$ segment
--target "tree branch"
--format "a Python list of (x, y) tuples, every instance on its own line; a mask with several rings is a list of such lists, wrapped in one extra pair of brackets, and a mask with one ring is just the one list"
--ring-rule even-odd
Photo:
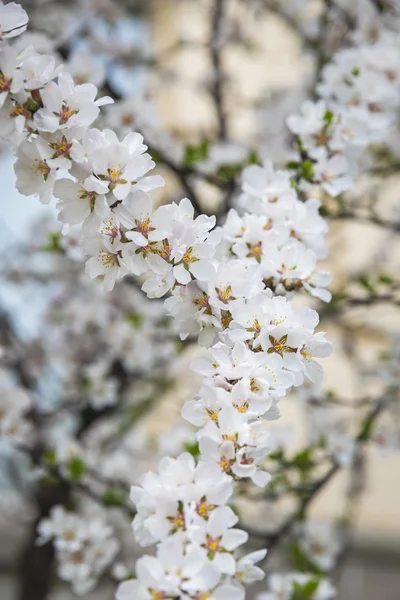
[[(277, 531), (267, 536), (263, 533), (250, 529), (246, 528), (252, 536), (256, 537), (263, 538), (268, 549), (267, 561), (271, 554), (271, 552), (291, 531), (294, 525), (304, 514), (308, 507), (319, 493), (333, 478), (342, 468), (336, 461), (332, 461), (331, 465), (327, 472), (319, 479), (314, 482), (307, 491), (303, 493), (302, 498), (299, 503), (298, 509), (288, 517)], [(392, 399), (393, 395), (398, 392), (397, 388), (393, 389), (389, 388), (385, 394), (378, 399), (373, 407), (362, 422), (360, 429), (355, 441), (358, 447), (368, 442), (373, 425), (381, 414), (386, 408)]]
[(211, 88), (211, 92), (216, 110), (218, 131), (218, 139), (223, 140), (227, 139), (227, 117), (224, 106), (223, 87), (224, 74), (222, 67), (222, 32), (224, 17), (224, 0), (214, 0), (214, 8), (212, 16), (210, 47), (210, 53), (213, 70), (213, 79)]

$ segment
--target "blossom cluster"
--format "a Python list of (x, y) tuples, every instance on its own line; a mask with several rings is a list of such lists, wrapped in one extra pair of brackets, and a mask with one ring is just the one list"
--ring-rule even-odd
[[(360, 151), (379, 138), (389, 123), (399, 96), (396, 59), (387, 51), (389, 41), (338, 54), (324, 70), (319, 90), (322, 100), (303, 106), (301, 115), (288, 118), (288, 125), (295, 137), (297, 150), (286, 171), (276, 169), (269, 163), (248, 166), (242, 174), (242, 194), (223, 226), (215, 228), (215, 216), (196, 215), (189, 198), (154, 209), (150, 192), (164, 184), (160, 175), (148, 175), (155, 165), (140, 134), (129, 132), (120, 140), (113, 130), (93, 128), (101, 106), (113, 102), (107, 97), (98, 99), (94, 83), (75, 84), (71, 76), (50, 57), (36, 53), (31, 47), (20, 53), (14, 45), (0, 45), (1, 128), (15, 146), (17, 186), (21, 194), (36, 195), (46, 204), (54, 195), (65, 234), (71, 227), (80, 226), (80, 240), (88, 258), (85, 269), (91, 278), (103, 277), (105, 290), (112, 290), (116, 281), (127, 275), (144, 276), (143, 290), (150, 299), (170, 294), (164, 305), (182, 339), (194, 333), (210, 355), (193, 361), (193, 369), (205, 377), (198, 397), (185, 403), (182, 417), (200, 428), (197, 435), (200, 456), (197, 463), (189, 453), (161, 460), (158, 473), (147, 473), (130, 493), (137, 510), (133, 523), (134, 537), (143, 547), (157, 542), (157, 556), (139, 559), (135, 579), (122, 583), (117, 593), (118, 600), (226, 599), (243, 600), (245, 592), (242, 584), (262, 579), (262, 571), (254, 565), (265, 557), (265, 550), (240, 558), (237, 550), (247, 541), (247, 533), (235, 527), (239, 519), (228, 505), (237, 480), (248, 478), (257, 486), (264, 487), (270, 480), (262, 465), (271, 448), (266, 422), (279, 416), (278, 401), (294, 386), (321, 380), (322, 369), (317, 359), (330, 355), (332, 345), (317, 331), (318, 315), (312, 308), (294, 309), (290, 298), (301, 290), (328, 302), (330, 274), (317, 269), (317, 261), (327, 256), (324, 236), (328, 228), (320, 213), (319, 188), (334, 197), (352, 186), (351, 175), (360, 158)], [(62, 577), (81, 589), (114, 558), (116, 547), (107, 528), (83, 523), (73, 524), (73, 542), (65, 538), (65, 514), (58, 512), (42, 524), (39, 532), (43, 539), (55, 538)], [(0, 7), (0, 30), (4, 39), (21, 32), (27, 25), (26, 13), (14, 3)], [(283, 586), (306, 583), (291, 575)], [(103, 404), (110, 403), (110, 388), (99, 396)], [(101, 367), (87, 377), (102, 378)], [(370, 90), (379, 88), (379, 98)]]
[(158, 474), (148, 473), (142, 477), (140, 486), (131, 488), (131, 498), (138, 509), (133, 524), (136, 541), (145, 546), (158, 542), (157, 557), (145, 556), (138, 561), (137, 568), (138, 579), (128, 581), (122, 584), (117, 594), (118, 600), (133, 598), (148, 599), (156, 596), (150, 594), (162, 593), (164, 598), (201, 598), (211, 591), (215, 599), (231, 598), (235, 600), (245, 597), (241, 583), (250, 583), (263, 578), (263, 572), (254, 564), (265, 557), (265, 551), (251, 554), (239, 560), (235, 556), (235, 550), (247, 540), (249, 534), (235, 527), (239, 519), (227, 504), (233, 492), (233, 482), (230, 476), (221, 472), (217, 465), (201, 460), (196, 464), (193, 456), (186, 452), (175, 459), (165, 458), (161, 461)]
[(79, 595), (85, 594), (93, 588), (100, 577), (113, 562), (119, 550), (119, 544), (113, 533), (113, 529), (107, 524), (102, 516), (85, 517), (65, 510), (63, 506), (56, 506), (51, 509), (49, 517), (41, 520), (38, 527), (37, 545), (42, 545), (52, 540), (55, 548), (59, 565), (58, 574), (62, 580), (70, 582), (75, 593)]
[(360, 171), (362, 156), (369, 145), (385, 140), (395, 119), (398, 106), (400, 89), (400, 61), (399, 54), (400, 44), (398, 35), (386, 29), (382, 35), (372, 42), (364, 42), (356, 47), (344, 49), (336, 53), (330, 63), (325, 66), (317, 89), (320, 99), (314, 102), (307, 101), (302, 105), (300, 114), (287, 117), (287, 126), (295, 137), (297, 150), (293, 160), (289, 164), (290, 168), (303, 170), (306, 186), (317, 184), (330, 195), (334, 197), (353, 187), (355, 177)]

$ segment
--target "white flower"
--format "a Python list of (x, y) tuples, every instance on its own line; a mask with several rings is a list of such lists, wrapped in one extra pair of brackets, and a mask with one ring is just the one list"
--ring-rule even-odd
[(302, 104), (300, 108), (300, 115), (290, 115), (286, 121), (288, 127), (293, 133), (302, 137), (305, 136), (312, 136), (320, 132), (326, 124), (325, 117), (327, 110), (327, 106), (326, 101), (322, 100), (315, 103), (311, 101), (307, 101)]
[(235, 559), (232, 553), (236, 548), (246, 542), (248, 538), (247, 532), (237, 529), (233, 529), (234, 525), (238, 522), (238, 518), (229, 507), (224, 506), (215, 509), (211, 514), (207, 522), (199, 526), (195, 526), (189, 531), (190, 540), (194, 543), (202, 548), (204, 552), (204, 556), (208, 556), (214, 566), (222, 573), (233, 575), (236, 571), (236, 564)]
[(319, 579), (309, 574), (303, 573), (291, 573), (281, 574), (275, 573), (270, 576), (268, 581), (269, 587), (269, 592), (259, 594), (256, 600), (290, 600), (297, 585), (304, 587), (310, 581), (316, 581), (316, 588), (313, 594), (309, 597), (313, 600), (331, 600), (335, 595), (335, 591), (330, 582), (324, 579)]
[[(305, 249), (303, 245), (296, 240), (293, 240), (279, 249), (271, 245), (267, 246), (262, 261), (263, 275), (266, 280), (272, 278), (275, 286), (281, 283), (285, 289), (289, 291), (298, 287), (303, 287), (313, 295), (330, 300), (330, 294), (317, 286), (319, 282), (324, 283), (326, 278), (319, 278), (319, 274), (316, 270), (317, 259), (315, 253), (310, 249)], [(330, 283), (329, 273), (327, 274), (326, 281)]]
[(242, 187), (243, 193), (240, 199), (240, 205), (246, 209), (252, 211), (253, 204), (254, 200), (265, 203), (274, 202), (281, 196), (286, 193), (294, 193), (291, 186), (290, 175), (288, 171), (275, 171), (271, 161), (265, 161), (262, 166), (252, 165), (244, 169), (242, 175)]
[(74, 160), (76, 160), (78, 155), (78, 145), (77, 140), (81, 134), (81, 130), (78, 127), (67, 130), (59, 131), (52, 134), (43, 133), (34, 139), (42, 158), (52, 168), (71, 169)]
[(270, 481), (270, 475), (258, 468), (260, 464), (271, 449), (269, 434), (264, 430), (260, 421), (248, 423), (246, 417), (232, 406), (226, 406), (219, 411), (217, 421), (209, 420), (203, 429), (199, 431), (197, 435), (200, 445), (200, 449), (206, 460), (218, 464), (222, 471), (235, 475), (239, 478), (249, 477), (258, 487), (263, 487)]
[(232, 492), (232, 480), (215, 466), (201, 462), (196, 466), (193, 458), (188, 452), (180, 455), (177, 459), (165, 458), (159, 463), (159, 474), (148, 473), (141, 478), (141, 487), (131, 487), (131, 499), (137, 507), (137, 513), (133, 522), (133, 528), (137, 541), (144, 546), (166, 538), (171, 532), (182, 531), (189, 527), (194, 514), (205, 519), (217, 506), (225, 504)]
[[(117, 200), (122, 200), (127, 197), (130, 192), (138, 190), (149, 191), (163, 185), (165, 181), (159, 176), (144, 176), (148, 171), (154, 168), (155, 164), (150, 155), (146, 153), (147, 147), (143, 143), (143, 137), (137, 133), (129, 133), (121, 142), (112, 130), (106, 129), (102, 131), (92, 129), (82, 138), (81, 161), (86, 160), (93, 173), (91, 178), (100, 181), (104, 189), (104, 193), (112, 192)], [(88, 87), (93, 84), (84, 84)]]
[(102, 515), (89, 517), (67, 512), (62, 506), (56, 506), (51, 509), (50, 518), (41, 520), (38, 526), (39, 537), (36, 542), (40, 545), (53, 539), (58, 566), (58, 574), (60, 578), (71, 583), (75, 593), (79, 595), (85, 594), (94, 587), (106, 568), (112, 563), (119, 549), (119, 544), (114, 536), (112, 528), (106, 523)]
[(323, 376), (323, 370), (320, 364), (315, 361), (314, 357), (320, 358), (329, 356), (332, 352), (332, 344), (325, 339), (325, 333), (319, 332), (311, 336), (310, 336), (299, 352), (303, 358), (302, 365), (307, 376), (313, 383), (320, 383)]
[(0, 1), (0, 40), (14, 37), (19, 35), (25, 31), (28, 23), (28, 15), (19, 4), (12, 2), (5, 5)]
[(4, 103), (9, 93), (14, 94), (20, 92), (23, 86), (23, 79), (21, 71), (19, 67), (20, 62), (16, 50), (8, 46), (0, 48), (0, 110)]
[(43, 158), (39, 148), (34, 140), (30, 141), (26, 140), (21, 145), (18, 150), (18, 158), (14, 166), (14, 168), (17, 178), (16, 187), (21, 194), (28, 195), (38, 195), (40, 200), (44, 204), (48, 204), (51, 199), (56, 178), (56, 169), (52, 169)]
[(348, 190), (353, 186), (353, 182), (349, 174), (349, 164), (347, 160), (344, 156), (339, 154), (329, 157), (324, 148), (320, 148), (312, 153), (312, 157), (317, 161), (313, 165), (313, 170), (316, 182), (320, 182), (322, 188), (329, 194), (334, 197)]
[(28, 91), (39, 90), (59, 75), (63, 69), (62, 65), (57, 66), (54, 57), (49, 55), (41, 54), (33, 50), (32, 47), (28, 47), (19, 57), (21, 77), (23, 77), (24, 85), (24, 89)]
[[(90, 278), (95, 278), (99, 276), (103, 276), (104, 286), (107, 291), (111, 291), (114, 287), (116, 281), (125, 275), (127, 271), (120, 254), (120, 246), (119, 242), (113, 250), (111, 243), (108, 243), (104, 236), (99, 236), (89, 241), (85, 249), (91, 256), (86, 263), (86, 271)], [(110, 240), (113, 240), (115, 228), (110, 223)], [(119, 236), (118, 231), (114, 235)]]
[(340, 549), (338, 536), (331, 524), (323, 522), (309, 520), (303, 524), (299, 529), (298, 534), (299, 543), (302, 549), (315, 565), (324, 571), (329, 571), (334, 567), (336, 557)]
[(137, 579), (122, 583), (117, 590), (116, 600), (152, 600), (156, 599), (165, 600), (187, 597), (185, 592), (190, 593), (190, 597), (198, 597), (207, 592), (213, 590), (220, 580), (220, 574), (195, 546), (187, 547), (179, 534), (161, 543), (157, 549), (157, 556), (143, 556), (137, 562), (136, 567)]
[(110, 216), (110, 210), (103, 192), (103, 187), (94, 181), (83, 176), (80, 180), (63, 179), (56, 180), (53, 193), (57, 199), (58, 219), (63, 223), (70, 225), (74, 225), (84, 222), (87, 230), (94, 233), (98, 231), (102, 222)]
[(112, 102), (111, 98), (105, 97), (95, 100), (97, 93), (97, 87), (89, 83), (75, 86), (72, 78), (67, 72), (59, 74), (58, 83), (52, 81), (48, 83), (41, 93), (43, 107), (36, 112), (34, 116), (34, 121), (37, 127), (40, 131), (53, 132), (77, 126), (87, 127), (93, 123), (99, 114), (99, 107), (105, 104)]
[(264, 580), (265, 575), (262, 569), (254, 565), (259, 562), (263, 561), (267, 553), (267, 550), (258, 550), (245, 556), (238, 561), (236, 565), (236, 572), (235, 576), (238, 582), (246, 584)]

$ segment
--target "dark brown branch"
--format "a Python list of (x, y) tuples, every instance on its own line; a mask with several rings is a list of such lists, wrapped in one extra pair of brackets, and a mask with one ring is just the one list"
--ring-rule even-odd
[(222, 65), (222, 31), (224, 23), (224, 0), (214, 0), (214, 8), (212, 17), (210, 47), (210, 53), (213, 70), (213, 79), (211, 87), (211, 91), (215, 107), (217, 117), (218, 137), (221, 141), (227, 139), (227, 117), (224, 106), (223, 86), (224, 76)]
[[(302, 494), (302, 498), (299, 503), (298, 509), (287, 518), (278, 530), (270, 535), (266, 535), (255, 530), (246, 529), (255, 537), (262, 537), (265, 541), (268, 551), (267, 559), (269, 558), (272, 550), (291, 532), (294, 525), (299, 519), (303, 518), (308, 507), (319, 493), (333, 478), (342, 468), (336, 461), (332, 461), (331, 465), (326, 473), (312, 484), (307, 491)], [(392, 399), (393, 395), (399, 391), (396, 389), (390, 389), (382, 397), (378, 399), (373, 407), (362, 422), (356, 441), (358, 448), (368, 442), (373, 425), (381, 414), (386, 408)]]

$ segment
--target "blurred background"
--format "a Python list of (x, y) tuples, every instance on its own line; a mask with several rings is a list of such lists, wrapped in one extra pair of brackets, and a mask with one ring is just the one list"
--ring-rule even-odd
[[(352, 28), (366, 36), (378, 19), (393, 19), (395, 5), (382, 3), (384, 16), (373, 1), (343, 0), (328, 4), (319, 0), (225, 0), (220, 18), (215, 0), (36, 0), (20, 2), (30, 15), (29, 32), (17, 43), (33, 44), (36, 50), (55, 54), (79, 82), (91, 80), (120, 102), (106, 110), (100, 125), (114, 127), (121, 133), (140, 130), (168, 185), (156, 194), (159, 203), (195, 195), (203, 212), (219, 214), (227, 199), (234, 205), (235, 189), (229, 187), (231, 173), (223, 166), (240, 164), (254, 148), (260, 157), (279, 162), (288, 157), (290, 143), (284, 121), (312, 91), (321, 65), (334, 51), (354, 39)], [(340, 201), (360, 218), (340, 218), (341, 206), (331, 206), (328, 268), (334, 275), (332, 308), (311, 301), (321, 313), (321, 328), (334, 343), (334, 356), (324, 360), (324, 389), (318, 394), (347, 401), (336, 411), (347, 428), (356, 428), (360, 418), (357, 401), (379, 393), (384, 383), (400, 375), (398, 282), (400, 247), (399, 228), (379, 223), (399, 223), (400, 149), (398, 129), (388, 141), (385, 155), (372, 175), (363, 177), (355, 191)], [(42, 206), (37, 200), (16, 193), (12, 151), (3, 143), (0, 156), (0, 242), (1, 258), (0, 309), (5, 347), (5, 318), (13, 329), (15, 354), (21, 351), (44, 411), (50, 412), (71, 383), (71, 368), (60, 367), (67, 344), (90, 347), (88, 319), (74, 316), (74, 339), (59, 314), (82, 290), (80, 258), (75, 256), (73, 240), (64, 248), (62, 257), (41, 251), (51, 239), (59, 241), (54, 205)], [(316, 498), (309, 512), (314, 519), (336, 522), (348, 517), (351, 541), (333, 576), (340, 600), (400, 599), (400, 461), (397, 409), (383, 423), (372, 445), (363, 451), (360, 465), (342, 470)], [(131, 315), (143, 310), (151, 324), (136, 331), (137, 347), (124, 391), (135, 407), (139, 401), (132, 382), (148, 370), (137, 368), (137, 354), (156, 351), (157, 363), (150, 368), (174, 380), (173, 390), (163, 388), (160, 403), (149, 403), (134, 425), (135, 445), (150, 448), (145, 456), (133, 449), (132, 480), (161, 454), (181, 445), (192, 434), (180, 431), (180, 405), (197, 392), (199, 381), (188, 369), (195, 350), (190, 344), (179, 349), (172, 364), (168, 357), (171, 346), (169, 332), (160, 337), (155, 329), (163, 309), (148, 314), (135, 290), (120, 284), (109, 301), (99, 293), (100, 302)], [(32, 527), (38, 515), (34, 497), (22, 491), (5, 467), (0, 490), (0, 600), (65, 600), (75, 597), (66, 585), (55, 580), (47, 596), (37, 595), (31, 570), (53, 569), (52, 558), (32, 557)], [(307, 398), (293, 397), (282, 402), (282, 420), (271, 424), (295, 451), (305, 447), (315, 425), (307, 413)], [(267, 524), (287, 511), (285, 499), (270, 506), (249, 502), (245, 522)], [(86, 598), (113, 599), (115, 583), (103, 580)], [(362, 302), (346, 305), (341, 295), (350, 288)], [(226, 178), (227, 186), (214, 185), (214, 173)], [(99, 311), (97, 300), (89, 300), (89, 310)], [(52, 354), (52, 371), (44, 367)], [(65, 437), (65, 425), (54, 436)], [(139, 552), (133, 547), (131, 563)]]

